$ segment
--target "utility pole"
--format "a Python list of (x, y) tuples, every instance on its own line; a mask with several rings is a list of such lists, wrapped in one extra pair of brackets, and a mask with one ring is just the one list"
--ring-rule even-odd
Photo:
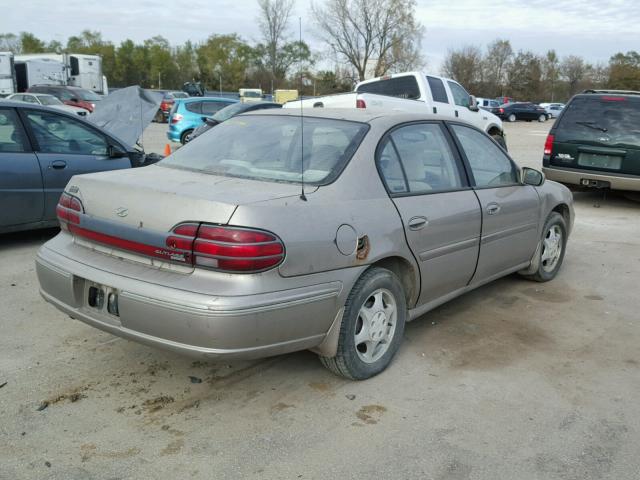
[(161, 74), (162, 73), (158, 72), (158, 89), (161, 89)]

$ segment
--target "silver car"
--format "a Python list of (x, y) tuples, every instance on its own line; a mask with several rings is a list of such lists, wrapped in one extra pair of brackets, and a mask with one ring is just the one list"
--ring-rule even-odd
[(314, 109), (301, 116), (297, 110), (262, 111), (233, 117), (155, 165), (139, 169), (74, 176), (62, 196), (57, 210), (63, 231), (40, 249), (36, 266), (43, 298), (70, 316), (111, 333), (146, 344), (206, 358), (255, 358), (308, 349), (318, 353), (325, 367), (349, 379), (366, 379), (386, 369), (402, 341), (405, 323), (478, 286), (516, 271), (536, 281), (553, 280), (560, 268), (574, 217), (571, 192), (532, 169), (519, 169), (504, 150), (482, 131), (454, 119), (410, 114), (383, 114), (357, 110)]

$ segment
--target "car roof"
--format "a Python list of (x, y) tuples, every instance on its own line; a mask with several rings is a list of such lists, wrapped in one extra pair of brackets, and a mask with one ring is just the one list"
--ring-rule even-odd
[[(377, 109), (337, 108), (308, 108), (303, 110), (303, 116), (310, 118), (320, 118), (351, 121), (355, 122), (368, 123), (387, 120), (389, 124), (395, 124), (419, 121), (449, 121), (467, 124), (469, 123), (460, 119), (449, 116), (425, 113), (411, 113), (396, 111), (388, 111)], [(293, 116), (300, 116), (300, 109), (296, 108), (284, 108), (282, 109), (266, 109), (251, 111), (241, 114), (243, 116), (257, 115), (264, 116), (276, 116), (280, 115)]]
[(581, 94), (591, 94), (591, 95), (595, 94), (606, 95), (613, 94), (627, 96), (625, 95), (636, 96), (640, 95), (640, 91), (628, 90), (603, 89), (602, 89), (589, 89), (582, 92)]
[(228, 102), (238, 102), (238, 100), (233, 98), (215, 97), (191, 97), (187, 98), (179, 98), (175, 100), (180, 101), (183, 103), (190, 103), (198, 101), (210, 101), (217, 102), (221, 101)]
[[(28, 88), (30, 89), (34, 87), (38, 87), (38, 88), (42, 87), (47, 88), (61, 89), (78, 90), (84, 90), (83, 88), (75, 86), (65, 85), (59, 85), (39, 84), (35, 84), (37, 85), (32, 85)], [(36, 92), (23, 92), (26, 93), (38, 93)]]

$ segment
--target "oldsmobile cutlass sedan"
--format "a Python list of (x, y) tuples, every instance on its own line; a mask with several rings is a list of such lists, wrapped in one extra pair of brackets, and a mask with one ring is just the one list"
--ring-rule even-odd
[(332, 372), (353, 379), (366, 379), (386, 369), (401, 344), (405, 323), (474, 288), (516, 271), (535, 281), (553, 280), (561, 266), (574, 216), (570, 191), (531, 169), (519, 169), (504, 150), (482, 131), (454, 119), (394, 113), (384, 115), (370, 111), (317, 109), (300, 116), (298, 111), (266, 111), (241, 115), (223, 123), (155, 165), (139, 169), (83, 175), (72, 178), (56, 209), (63, 231), (39, 250), (36, 267), (43, 297), (66, 314), (108, 332), (146, 344), (206, 358), (257, 358), (305, 349), (312, 349)]

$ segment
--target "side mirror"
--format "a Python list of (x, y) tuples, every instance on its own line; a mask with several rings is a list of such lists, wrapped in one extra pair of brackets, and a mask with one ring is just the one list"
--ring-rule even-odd
[(78, 98), (74, 97), (72, 97), (68, 100), (75, 103), (77, 103), (79, 101)]
[(521, 173), (521, 179), (522, 183), (526, 185), (537, 186), (541, 186), (545, 181), (545, 177), (543, 173), (535, 169), (527, 167), (523, 167)]
[(475, 112), (479, 111), (479, 108), (477, 100), (475, 96), (471, 95), (470, 94), (469, 101), (469, 105), (468, 107), (470, 111), (474, 111)]
[(122, 158), (128, 155), (119, 148), (119, 147), (112, 145), (108, 145), (107, 150), (107, 154), (108, 158)]

